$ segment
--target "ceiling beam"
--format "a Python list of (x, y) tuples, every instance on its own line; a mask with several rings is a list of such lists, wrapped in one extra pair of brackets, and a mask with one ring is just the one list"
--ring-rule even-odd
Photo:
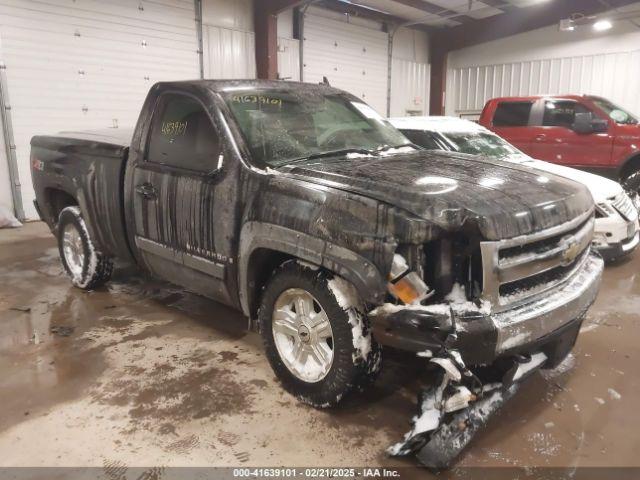
[[(377, 21), (389, 26), (396, 26), (401, 25), (407, 22), (406, 18), (397, 17), (397, 16), (362, 6), (338, 0), (320, 0), (322, 1), (313, 2), (313, 5), (324, 8), (344, 14), (356, 17), (365, 18)], [(420, 25), (416, 25), (411, 27), (414, 29), (426, 31), (430, 31), (426, 26)]]
[(259, 0), (259, 3), (263, 3), (266, 4), (266, 9), (272, 14), (276, 15), (281, 12), (288, 9), (298, 7), (310, 2), (310, 0)]
[(513, 9), (505, 13), (482, 19), (463, 25), (440, 30), (434, 33), (431, 42), (439, 43), (439, 48), (444, 48), (448, 51), (458, 50), (465, 47), (482, 43), (553, 25), (575, 13), (580, 13), (586, 16), (598, 14), (616, 8), (637, 2), (637, 0), (607, 0), (606, 5), (600, 0), (583, 0), (579, 2), (572, 0), (556, 0), (526, 7)]
[[(448, 19), (454, 19), (462, 23), (473, 20), (463, 12), (459, 12), (445, 8), (439, 6), (422, 0), (392, 0), (393, 2), (419, 10), (420, 10), (432, 16), (437, 20), (437, 17), (444, 17)], [(427, 18), (423, 19), (427, 21)]]

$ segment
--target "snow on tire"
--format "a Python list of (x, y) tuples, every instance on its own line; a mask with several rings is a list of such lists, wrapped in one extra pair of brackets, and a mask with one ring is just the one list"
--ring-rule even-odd
[(264, 290), (258, 315), (266, 353), (273, 370), (285, 389), (300, 400), (317, 408), (333, 407), (346, 395), (354, 389), (361, 389), (374, 381), (381, 368), (381, 349), (372, 338), (362, 302), (351, 284), (325, 270), (295, 261), (288, 261), (275, 270)]
[(60, 255), (62, 263), (74, 286), (87, 290), (95, 288), (105, 283), (110, 279), (113, 269), (113, 264), (111, 259), (97, 251), (90, 237), (79, 207), (75, 206), (70, 206), (63, 209), (60, 213), (57, 228), (57, 236)]

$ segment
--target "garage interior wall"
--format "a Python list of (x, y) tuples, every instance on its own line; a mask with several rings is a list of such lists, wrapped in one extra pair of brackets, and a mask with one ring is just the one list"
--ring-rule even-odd
[(343, 89), (362, 99), (382, 114), (386, 112), (388, 56), (388, 36), (382, 29), (382, 24), (369, 20), (347, 16), (337, 12), (311, 7), (306, 11), (304, 21), (303, 78), (304, 82), (319, 83), (326, 76), (332, 86)]
[(635, 80), (640, 77), (640, 28), (627, 21), (616, 21), (612, 29), (606, 32), (595, 32), (588, 25), (571, 32), (560, 32), (556, 25), (451, 52), (448, 59), (446, 114), (477, 118), (487, 100), (498, 96), (571, 93), (600, 95), (608, 98), (635, 113), (640, 115), (640, 91)]
[(194, 79), (199, 76), (194, 4), (193, 0), (151, 1), (114, 0), (107, 2), (96, 0), (81, 0), (74, 2), (66, 0), (29, 1), (25, 0), (0, 0), (0, 15), (1, 59), (7, 66), (6, 70), (23, 202), (27, 219), (38, 218), (32, 203), (34, 198), (29, 165), (29, 142), (32, 135), (54, 133), (63, 130), (111, 128), (134, 125), (149, 87), (156, 81), (165, 80)]
[(428, 115), (429, 102), (430, 70), (428, 52), (428, 37), (425, 32), (401, 27), (394, 35), (392, 55), (391, 106), (389, 116)]
[(203, 0), (202, 5), (203, 29), (203, 48), (204, 74), (205, 78), (221, 79), (226, 78), (251, 79), (256, 78), (255, 47), (255, 37), (254, 33), (252, 0)]

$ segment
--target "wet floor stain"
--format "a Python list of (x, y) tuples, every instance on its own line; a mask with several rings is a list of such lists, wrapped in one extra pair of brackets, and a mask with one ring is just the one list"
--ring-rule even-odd
[[(29, 224), (19, 231), (0, 231), (0, 387), (4, 411), (0, 418), (0, 464), (33, 465), (32, 450), (41, 452), (38, 461), (45, 465), (101, 465), (106, 478), (120, 478), (134, 465), (308, 465), (311, 458), (318, 465), (416, 466), (413, 459), (390, 459), (383, 450), (403, 436), (416, 409), (416, 393), (429, 379), (424, 372), (424, 360), (388, 349), (381, 378), (371, 389), (348, 397), (339, 408), (320, 412), (300, 403), (280, 389), (264, 356), (259, 335), (246, 332), (246, 321), (239, 313), (165, 283), (147, 279), (128, 266), (119, 266), (110, 285), (88, 293), (72, 288), (63, 273), (53, 239), (42, 224)], [(474, 440), (456, 466), (550, 466), (570, 469), (575, 466), (638, 465), (637, 446), (628, 436), (640, 427), (636, 411), (640, 398), (640, 383), (636, 371), (640, 350), (640, 257), (608, 267), (601, 295), (583, 324), (581, 335), (571, 356), (557, 369), (534, 376)], [(161, 466), (148, 474), (163, 475)], [(453, 478), (456, 469), (443, 477)]]

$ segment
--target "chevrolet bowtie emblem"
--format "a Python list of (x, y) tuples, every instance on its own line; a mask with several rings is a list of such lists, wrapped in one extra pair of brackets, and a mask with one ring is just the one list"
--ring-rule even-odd
[(563, 265), (567, 265), (573, 262), (576, 258), (580, 252), (580, 246), (577, 241), (573, 240), (568, 241), (565, 249), (562, 254)]

